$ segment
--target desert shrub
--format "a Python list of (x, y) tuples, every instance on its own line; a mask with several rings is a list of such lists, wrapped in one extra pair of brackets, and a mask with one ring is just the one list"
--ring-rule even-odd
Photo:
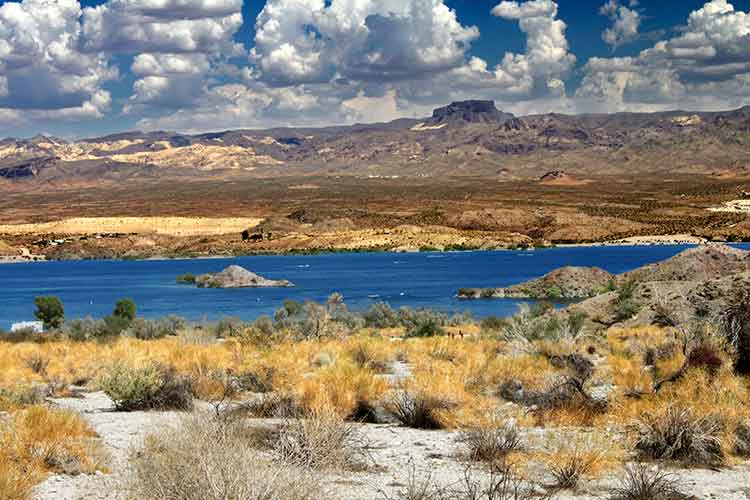
[(653, 316), (652, 323), (659, 326), (666, 327), (673, 327), (678, 325), (678, 320), (672, 308), (668, 304), (657, 302), (653, 307)]
[(576, 488), (580, 481), (589, 473), (595, 465), (596, 457), (583, 453), (578, 450), (574, 450), (570, 455), (564, 457), (564, 459), (550, 464), (549, 471), (554, 479), (554, 487), (562, 489), (571, 489)]
[(64, 333), (71, 340), (79, 342), (94, 340), (105, 336), (107, 328), (103, 321), (94, 320), (92, 317), (87, 317), (83, 319), (75, 319), (67, 323)]
[(698, 368), (705, 369), (710, 375), (715, 376), (721, 368), (724, 363), (720, 355), (712, 346), (705, 344), (701, 344), (691, 349), (688, 355), (687, 362), (688, 366)]
[(290, 316), (294, 316), (298, 314), (303, 309), (303, 304), (297, 301), (291, 299), (287, 299), (283, 301), (283, 310)]
[(49, 362), (49, 358), (40, 352), (36, 351), (31, 353), (30, 353), (23, 358), (24, 365), (34, 373), (38, 375), (45, 376)]
[(519, 449), (521, 445), (521, 439), (517, 429), (514, 425), (497, 425), (491, 422), (488, 424), (475, 427), (462, 432), (458, 439), (465, 445), (468, 451), (468, 456), (470, 460), (485, 462), (500, 462), (504, 461), (508, 454)]
[(736, 357), (735, 368), (738, 373), (745, 374), (750, 373), (750, 290), (744, 287), (738, 287), (728, 299), (726, 308), (722, 311), (720, 322), (727, 337), (736, 351)]
[(448, 322), (448, 318), (444, 313), (423, 309), (413, 309), (406, 307), (402, 307), (398, 312), (400, 324), (406, 329), (407, 337), (431, 337), (444, 334), (443, 328)]
[(641, 309), (641, 305), (636, 301), (634, 297), (636, 285), (635, 281), (629, 281), (622, 284), (617, 292), (617, 294), (614, 305), (614, 314), (616, 321), (623, 321), (631, 318), (637, 314)]
[(459, 313), (457, 313), (450, 317), (448, 324), (449, 326), (458, 327), (465, 325), (475, 324), (473, 315), (471, 311), (466, 311)]
[(554, 313), (545, 307), (541, 309), (532, 308), (527, 304), (520, 304), (517, 314), (506, 320), (502, 332), (503, 337), (510, 342), (530, 343), (541, 340), (561, 341), (577, 338), (581, 331), (584, 319), (580, 315), (573, 313), (564, 318), (558, 313)]
[(568, 327), (574, 337), (580, 334), (584, 326), (587, 316), (585, 312), (579, 311), (576, 311), (569, 313), (566, 319)]
[(154, 364), (141, 368), (131, 368), (121, 364), (117, 364), (108, 370), (102, 377), (100, 381), (100, 388), (113, 400), (116, 410), (121, 411), (154, 410), (187, 410), (192, 408), (193, 400), (193, 384), (189, 378), (177, 374), (173, 369)]
[(133, 321), (123, 317), (113, 315), (109, 315), (103, 318), (103, 329), (99, 338), (102, 339), (108, 337), (114, 337), (122, 334), (135, 323)]
[(245, 327), (244, 321), (237, 317), (222, 317), (216, 325), (216, 336), (219, 338), (229, 338), (239, 336)]
[(47, 386), (38, 384), (34, 385), (23, 385), (15, 384), (10, 387), (0, 387), (0, 411), (6, 411), (23, 407), (42, 404), (48, 395), (48, 390)]
[(723, 428), (721, 421), (717, 416), (698, 416), (690, 409), (671, 405), (661, 412), (642, 414), (636, 424), (636, 435), (635, 448), (643, 455), (652, 459), (673, 460), (680, 461), (689, 465), (699, 465), (716, 466), (722, 464), (724, 460), (721, 435)]
[(480, 326), (482, 332), (491, 333), (497, 333), (501, 331), (506, 327), (506, 323), (505, 319), (495, 316), (488, 316), (481, 321)]
[(488, 477), (478, 477), (471, 468), (465, 468), (463, 479), (454, 484), (445, 486), (436, 484), (432, 475), (424, 477), (418, 477), (412, 467), (406, 485), (391, 495), (384, 493), (384, 499), (389, 500), (551, 500), (552, 496), (541, 492), (531, 484), (526, 484), (509, 466), (491, 467)]
[(686, 500), (690, 498), (679, 490), (675, 481), (666, 473), (657, 468), (653, 469), (644, 464), (636, 464), (625, 467), (624, 475), (620, 480), (620, 484), (609, 492), (608, 500)]
[(372, 305), (363, 315), (366, 326), (372, 328), (394, 328), (400, 326), (401, 323), (398, 312), (393, 309), (390, 305), (384, 302), (379, 302)]
[(482, 289), (480, 292), (480, 298), (485, 299), (491, 299), (495, 297), (496, 291), (495, 289), (489, 288), (487, 289)]
[(734, 436), (734, 444), (733, 451), (737, 456), (744, 457), (750, 457), (750, 421), (739, 422), (735, 429)]
[(266, 393), (253, 401), (244, 405), (243, 410), (248, 414), (257, 418), (293, 418), (302, 415), (302, 411), (297, 402), (296, 398), (290, 395), (275, 393)]
[(58, 329), (64, 324), (64, 309), (62, 303), (58, 297), (52, 296), (40, 296), (35, 299), (36, 311), (33, 313), (38, 320), (43, 322), (45, 329)]
[(287, 419), (270, 440), (272, 449), (281, 463), (308, 469), (354, 470), (364, 468), (367, 457), (367, 443), (357, 429), (332, 412), (321, 410), (309, 414), (304, 418)]
[(262, 334), (269, 337), (273, 335), (275, 331), (273, 321), (270, 317), (266, 316), (259, 316), (253, 323), (253, 327), (255, 328)]
[(276, 312), (274, 320), (275, 330), (280, 331), (285, 330), (290, 333), (298, 340), (309, 340), (330, 337), (341, 337), (349, 333), (348, 327), (331, 313), (337, 308), (330, 305), (323, 305), (310, 301), (301, 304), (294, 302), (285, 301), (285, 307)]
[(191, 273), (186, 273), (182, 275), (181, 275), (176, 278), (176, 282), (179, 284), (195, 284), (197, 279), (195, 275)]
[(412, 338), (421, 338), (432, 337), (445, 334), (441, 325), (434, 319), (429, 319), (420, 320), (407, 331), (407, 337)]
[(317, 481), (288, 464), (275, 464), (262, 457), (256, 446), (257, 434), (240, 423), (222, 419), (194, 416), (185, 419), (179, 427), (153, 435), (146, 439), (144, 446), (131, 456), (132, 474), (127, 484), (129, 497), (153, 500), (222, 500), (231, 499), (254, 500), (318, 500), (327, 496)]
[(142, 318), (136, 318), (126, 329), (122, 331), (122, 334), (142, 340), (151, 340), (160, 339), (169, 336), (173, 336), (177, 335), (179, 322), (175, 322), (174, 317), (169, 317), (165, 319), (150, 320)]
[(452, 409), (456, 404), (438, 396), (434, 396), (421, 389), (402, 388), (393, 392), (387, 403), (386, 408), (401, 425), (408, 427), (422, 429), (444, 429), (444, 424), (441, 418), (441, 412)]
[(385, 373), (390, 369), (391, 358), (387, 350), (380, 349), (372, 342), (362, 339), (357, 341), (347, 349), (347, 353), (352, 360), (358, 367), (372, 370), (378, 373)]

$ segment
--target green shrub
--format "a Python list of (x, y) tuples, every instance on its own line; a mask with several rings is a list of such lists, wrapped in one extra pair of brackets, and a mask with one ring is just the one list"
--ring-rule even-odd
[(94, 320), (92, 317), (87, 317), (83, 319), (76, 319), (71, 321), (67, 324), (64, 332), (67, 337), (74, 341), (78, 341), (80, 342), (93, 340), (103, 337), (106, 331), (106, 326), (103, 321)]
[(113, 401), (116, 411), (160, 410), (188, 410), (192, 408), (193, 402), (193, 387), (192, 382), (189, 378), (179, 375), (172, 369), (155, 364), (140, 368), (132, 368), (119, 364), (114, 366), (101, 378), (100, 385), (102, 390)]
[(171, 316), (167, 318), (156, 320), (149, 320), (142, 318), (137, 318), (129, 324), (126, 329), (121, 331), (123, 335), (127, 335), (142, 340), (152, 340), (177, 335), (179, 327), (182, 323), (175, 321), (176, 316)]
[(134, 321), (123, 317), (113, 315), (109, 315), (103, 319), (104, 329), (100, 338), (118, 336), (134, 325)]
[(128, 321), (132, 321), (136, 318), (137, 310), (136, 305), (132, 299), (125, 298), (118, 301), (115, 306), (112, 316)]
[(433, 318), (425, 318), (417, 321), (407, 332), (407, 337), (414, 338), (432, 337), (445, 334), (441, 325)]
[(244, 321), (237, 317), (225, 317), (220, 319), (216, 327), (216, 334), (218, 338), (228, 338), (238, 336), (245, 327)]
[(617, 321), (623, 321), (631, 318), (637, 314), (641, 309), (641, 305), (634, 298), (636, 283), (633, 281), (628, 281), (622, 285), (618, 291), (617, 297), (615, 301), (615, 308), (614, 313)]
[(36, 311), (33, 313), (38, 320), (43, 322), (45, 329), (58, 329), (64, 324), (64, 308), (59, 298), (55, 296), (40, 296), (35, 299)]
[(261, 334), (271, 337), (275, 332), (273, 321), (270, 317), (266, 316), (259, 316), (253, 323), (253, 327), (257, 329)]
[(390, 305), (384, 302), (379, 302), (372, 305), (364, 314), (365, 326), (372, 328), (392, 328), (400, 326), (401, 323), (398, 312), (393, 309)]
[(481, 329), (483, 332), (496, 333), (501, 331), (507, 326), (507, 322), (505, 319), (495, 316), (490, 316), (483, 319), (480, 324)]

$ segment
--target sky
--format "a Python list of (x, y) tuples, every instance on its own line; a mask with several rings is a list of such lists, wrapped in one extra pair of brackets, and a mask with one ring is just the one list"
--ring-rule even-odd
[(130, 130), (169, 130), (191, 133), (229, 129), (362, 123), (428, 116), (434, 108), (456, 100), (493, 99), (501, 110), (518, 114), (731, 109), (750, 104), (750, 0), (275, 0), (0, 0), (0, 136), (26, 137), (41, 133), (69, 138), (101, 135)]

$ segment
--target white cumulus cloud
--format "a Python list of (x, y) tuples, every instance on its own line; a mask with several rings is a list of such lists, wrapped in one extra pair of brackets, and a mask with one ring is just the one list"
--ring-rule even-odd
[(53, 117), (64, 119), (83, 117), (99, 117), (108, 109), (111, 101), (109, 93), (102, 87), (105, 82), (117, 77), (117, 71), (110, 66), (102, 53), (81, 53), (82, 29), (80, 22), (81, 10), (77, 0), (24, 0), (20, 3), (8, 2), (0, 6), (0, 109), (21, 110), (13, 115), (28, 119)]
[[(613, 24), (602, 33), (602, 39), (614, 49), (637, 40), (639, 36), (639, 29), (642, 21), (641, 14), (634, 9), (619, 4), (617, 0), (608, 0), (600, 9), (600, 14), (609, 17)], [(633, 7), (637, 5), (631, 2), (629, 6)]]
[(277, 86), (328, 82), (335, 78), (369, 81), (407, 79), (446, 70), (462, 64), (473, 40), (480, 36), (477, 28), (461, 26), (454, 11), (439, 0), (268, 0), (256, 21), (255, 46), (252, 51), (252, 58), (260, 70), (263, 80)]
[(750, 14), (737, 10), (726, 0), (712, 0), (690, 14), (686, 24), (675, 37), (657, 42), (654, 46), (643, 51), (635, 57), (621, 58), (591, 58), (584, 68), (585, 75), (577, 94), (581, 106), (590, 109), (615, 110), (687, 108), (706, 109), (735, 107), (750, 103)]

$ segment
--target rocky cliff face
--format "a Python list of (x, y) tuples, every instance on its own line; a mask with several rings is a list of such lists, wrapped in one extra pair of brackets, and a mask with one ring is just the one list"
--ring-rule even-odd
[(433, 113), (431, 124), (456, 123), (460, 122), (473, 123), (492, 123), (501, 124), (515, 117), (513, 115), (499, 111), (495, 106), (494, 101), (470, 100), (469, 101), (455, 102), (447, 106), (436, 109)]

